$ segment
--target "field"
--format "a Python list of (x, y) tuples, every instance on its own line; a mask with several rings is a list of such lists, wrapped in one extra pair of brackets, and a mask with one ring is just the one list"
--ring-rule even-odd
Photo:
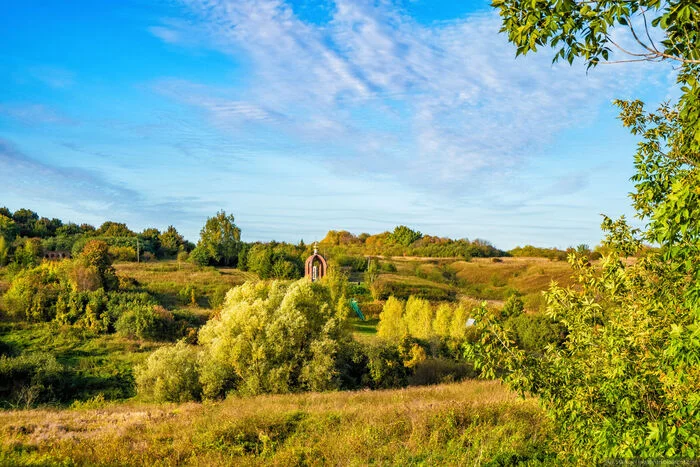
[[(5, 322), (0, 322), (0, 349), (10, 357), (35, 352), (48, 352), (65, 368), (71, 396), (37, 408), (31, 397), (3, 403), (0, 413), (0, 465), (210, 465), (393, 464), (510, 465), (524, 462), (535, 465), (553, 463), (549, 425), (535, 400), (519, 398), (496, 382), (469, 381), (433, 386), (410, 386), (406, 389), (245, 397), (231, 395), (222, 402), (175, 404), (149, 404), (136, 395), (133, 368), (166, 342), (131, 338), (52, 323)], [(482, 300), (497, 308), (514, 292), (523, 296), (530, 312), (541, 308), (541, 292), (553, 281), (568, 283), (570, 271), (567, 263), (531, 258), (475, 259), (471, 261), (399, 257), (379, 260), (385, 265), (373, 286), (406, 299), (411, 293), (433, 301), (462, 301), (476, 306)], [(199, 267), (174, 261), (114, 264), (119, 276), (131, 278), (134, 289), (148, 292), (176, 316), (195, 315), (200, 326), (215, 312), (229, 288), (257, 278), (255, 274), (230, 268)], [(350, 318), (354, 339), (367, 344), (377, 340), (378, 317), (383, 301), (371, 297), (377, 291), (363, 283), (357, 286), (357, 298), (369, 319)], [(362, 273), (353, 272), (351, 280), (364, 280)], [(415, 377), (408, 384), (421, 384)]]
[(547, 456), (550, 441), (549, 426), (535, 400), (521, 400), (496, 382), (470, 381), (456, 384), (398, 390), (260, 396), (249, 398), (231, 397), (219, 403), (148, 405), (133, 403), (115, 405), (93, 402), (72, 410), (47, 409), (0, 412), (0, 464), (27, 465), (342, 465), (510, 465), (523, 461), (533, 465), (554, 464), (554, 459)]

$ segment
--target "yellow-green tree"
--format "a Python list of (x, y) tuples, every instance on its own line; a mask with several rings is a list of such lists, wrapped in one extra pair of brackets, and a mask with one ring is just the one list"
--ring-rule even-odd
[(378, 334), (380, 337), (390, 341), (397, 342), (404, 338), (408, 333), (408, 329), (403, 316), (404, 312), (404, 303), (391, 295), (384, 305), (379, 317), (380, 321), (378, 327)]
[(411, 296), (406, 303), (405, 316), (406, 323), (408, 327), (408, 331), (411, 336), (421, 339), (427, 339), (433, 335), (432, 323), (434, 314), (433, 309), (428, 301), (417, 297)]
[(433, 323), (433, 331), (435, 335), (442, 337), (450, 336), (450, 331), (454, 315), (453, 307), (447, 303), (443, 303), (438, 306)]
[(454, 310), (453, 316), (450, 328), (450, 336), (456, 339), (464, 339), (466, 336), (467, 326), (466, 328), (466, 323), (470, 313), (464, 305), (460, 303)]

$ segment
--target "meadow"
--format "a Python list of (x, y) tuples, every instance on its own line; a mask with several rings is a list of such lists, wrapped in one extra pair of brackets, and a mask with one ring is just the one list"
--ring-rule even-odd
[[(542, 304), (536, 299), (551, 281), (568, 282), (567, 264), (539, 258), (445, 258), (379, 257), (381, 269), (370, 285), (361, 271), (338, 267), (349, 279), (348, 298), (356, 298), (368, 318), (362, 321), (348, 310), (348, 321), (353, 340), (366, 347), (380, 349), (361, 358), (373, 358), (381, 379), (362, 383), (374, 389), (251, 395), (232, 390), (225, 398), (199, 402), (157, 403), (137, 391), (135, 369), (157, 350), (169, 347), (175, 338), (150, 338), (97, 329), (79, 323), (34, 322), (5, 318), (0, 323), (0, 353), (10, 358), (37, 354), (53, 356), (60, 369), (38, 365), (42, 385), (54, 384), (49, 399), (27, 390), (3, 402), (0, 420), (0, 464), (21, 465), (361, 465), (456, 465), (551, 465), (557, 461), (549, 421), (535, 399), (522, 399), (499, 382), (475, 380), (473, 366), (460, 359), (459, 341), (453, 341), (449, 350), (436, 338), (386, 343), (378, 333), (379, 316), (389, 295), (403, 299), (423, 297), (435, 309), (442, 303), (470, 308), (486, 301), (493, 310), (502, 308), (506, 299), (514, 295), (525, 297), (529, 313), (539, 313)], [(117, 261), (112, 264), (127, 293), (148, 294), (175, 320), (185, 320), (195, 331), (221, 313), (227, 290), (258, 278), (255, 273), (230, 267), (203, 266), (173, 259), (138, 263)], [(10, 288), (5, 268), (0, 268), (3, 290)], [(43, 372), (57, 371), (57, 376), (47, 379)]]
[(531, 465), (554, 465), (550, 428), (546, 417), (533, 399), (521, 399), (497, 382), (468, 381), (462, 383), (395, 390), (267, 395), (246, 398), (230, 397), (221, 402), (176, 404), (112, 403), (96, 400), (76, 405), (72, 410), (42, 409), (0, 412), (0, 464), (27, 465), (410, 465), (514, 465), (520, 463)]

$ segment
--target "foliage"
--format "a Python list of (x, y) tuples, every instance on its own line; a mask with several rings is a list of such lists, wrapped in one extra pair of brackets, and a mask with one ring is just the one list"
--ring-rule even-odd
[(432, 324), (434, 316), (433, 308), (428, 301), (414, 296), (410, 296), (406, 303), (405, 310), (405, 321), (410, 335), (420, 339), (427, 339), (433, 335), (432, 330)]
[(388, 237), (389, 241), (399, 244), (407, 247), (424, 236), (419, 231), (415, 231), (405, 226), (401, 225), (396, 227), (392, 233)]
[[(507, 32), (509, 40), (517, 46), (517, 54), (524, 54), (546, 45), (556, 48), (555, 60), (564, 59), (571, 63), (578, 57), (583, 58), (590, 68), (602, 61), (608, 61), (614, 48), (630, 56), (634, 60), (673, 60), (683, 63), (696, 63), (700, 58), (697, 25), (700, 21), (700, 10), (695, 2), (684, 0), (674, 0), (663, 2), (656, 0), (607, 0), (595, 2), (555, 1), (493, 0), (492, 5), (498, 9), (503, 21), (502, 32)], [(618, 29), (628, 29), (640, 52), (629, 51), (618, 46), (619, 36), (614, 36), (614, 31), (619, 33)], [(649, 26), (659, 28), (665, 38), (657, 43), (649, 33)]]
[(126, 337), (156, 340), (171, 340), (174, 336), (175, 324), (173, 314), (169, 311), (160, 306), (140, 306), (134, 307), (125, 312), (120, 315), (115, 324), (115, 329), (117, 333)]
[(518, 257), (542, 257), (554, 260), (563, 261), (567, 259), (567, 252), (565, 251), (554, 248), (540, 248), (530, 245), (526, 245), (522, 247), (518, 246), (508, 252), (511, 256)]
[(566, 327), (561, 323), (544, 314), (520, 314), (518, 315), (513, 315), (504, 322), (504, 328), (512, 330), (513, 334), (513, 340), (518, 347), (529, 352), (544, 352), (549, 345), (560, 346), (564, 340), (566, 335)]
[(234, 215), (226, 215), (225, 211), (219, 211), (214, 217), (208, 218), (200, 233), (200, 238), (198, 247), (203, 249), (206, 253), (211, 262), (221, 265), (235, 266), (238, 259), (238, 254), (240, 247), (240, 229), (234, 224)]
[(22, 270), (14, 279), (4, 298), (5, 307), (9, 315), (17, 319), (23, 319), (29, 321), (48, 321), (54, 318), (56, 313), (56, 303), (61, 289), (58, 269), (48, 263), (35, 268)]
[(410, 373), (408, 366), (404, 365), (404, 361), (398, 347), (394, 344), (388, 343), (379, 343), (372, 345), (368, 345), (365, 350), (367, 357), (367, 365), (368, 373), (365, 383), (374, 389), (384, 389), (402, 387), (407, 386)]
[(199, 339), (205, 350), (202, 381), (205, 397), (222, 396), (227, 390), (236, 389), (242, 393), (287, 392), (303, 389), (322, 390), (337, 388), (339, 384), (338, 372), (335, 366), (335, 354), (349, 339), (344, 326), (345, 314), (339, 314), (326, 286), (302, 280), (287, 285), (279, 282), (265, 283), (247, 283), (230, 291), (224, 307), (218, 316), (207, 323), (200, 331)]
[(297, 279), (303, 276), (303, 263), (300, 256), (300, 251), (292, 245), (286, 245), (273, 242), (271, 243), (258, 243), (254, 244), (248, 249), (245, 261), (246, 269), (257, 274), (262, 279), (274, 278), (279, 279)]
[(0, 267), (5, 265), (7, 263), (9, 254), (9, 246), (6, 241), (4, 235), (3, 237), (0, 233)]
[(96, 234), (107, 237), (133, 237), (137, 235), (127, 227), (125, 223), (119, 223), (111, 221), (106, 221), (97, 229)]
[(434, 334), (440, 336), (450, 336), (450, 329), (455, 316), (453, 308), (450, 304), (445, 303), (441, 303), (438, 307), (435, 313), (435, 318), (432, 325)]
[(90, 240), (85, 245), (80, 255), (77, 259), (77, 263), (88, 268), (94, 268), (97, 272), (102, 287), (106, 290), (117, 289), (118, 283), (109, 253), (109, 247), (105, 242), (98, 240)]
[(210, 258), (205, 248), (198, 246), (191, 251), (189, 255), (188, 260), (195, 265), (201, 267), (208, 266)]
[(0, 400), (11, 406), (26, 408), (38, 403), (47, 402), (65, 397), (65, 371), (62, 365), (58, 363), (53, 355), (35, 353), (21, 355), (17, 357), (0, 356)]
[[(641, 101), (619, 102), (622, 123), (642, 138), (635, 156), (635, 192), (631, 194), (638, 217), (648, 223), (644, 232), (629, 227), (624, 218), (617, 221), (604, 218), (606, 254), (599, 269), (594, 268), (587, 257), (571, 252), (569, 259), (578, 283), (577, 289), (553, 286), (547, 295), (548, 314), (566, 326), (567, 335), (561, 346), (549, 345), (540, 356), (514, 346), (513, 335), (482, 309), (477, 322), (482, 335), (480, 342), (467, 346), (467, 353), (480, 365), (486, 377), (503, 370), (505, 380), (514, 388), (537, 395), (552, 417), (564, 452), (593, 462), (609, 457), (668, 457), (697, 458), (700, 447), (700, 314), (700, 206), (698, 190), (698, 154), (700, 150), (699, 22), (700, 12), (695, 1), (609, 0), (598, 2), (526, 2), (519, 0), (496, 0), (493, 4), (500, 9), (504, 29), (522, 54), (545, 44), (560, 47), (554, 59), (582, 57), (591, 66), (609, 58), (609, 47), (618, 47), (611, 34), (614, 28), (628, 28), (643, 50), (633, 58), (644, 60), (673, 60), (682, 63), (678, 78), (682, 93), (677, 106), (662, 105), (656, 113), (647, 113)], [(639, 15), (646, 31), (648, 23), (664, 32), (664, 39), (657, 45), (650, 36), (634, 33)], [(639, 252), (644, 240), (660, 245), (631, 264), (622, 260)]]
[(170, 257), (177, 254), (181, 251), (185, 252), (186, 246), (186, 242), (183, 236), (171, 225), (159, 235), (160, 246), (163, 256)]
[(201, 399), (202, 388), (199, 380), (198, 365), (198, 353), (196, 348), (181, 341), (174, 345), (162, 347), (151, 354), (145, 363), (135, 368), (135, 378), (138, 392), (146, 398), (160, 402), (183, 402)]
[(512, 295), (506, 301), (501, 311), (501, 316), (504, 318), (516, 317), (522, 314), (524, 310), (524, 304), (521, 298), (517, 295)]
[(380, 337), (392, 342), (397, 342), (408, 334), (408, 328), (403, 317), (404, 311), (404, 303), (392, 296), (385, 302), (382, 311), (379, 316), (380, 320), (377, 330), (379, 337)]

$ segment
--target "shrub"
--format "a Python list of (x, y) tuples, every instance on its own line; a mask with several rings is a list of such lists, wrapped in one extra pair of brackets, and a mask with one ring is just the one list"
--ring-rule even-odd
[(14, 278), (10, 287), (4, 296), (4, 305), (10, 316), (19, 319), (25, 319), (29, 321), (51, 321), (56, 315), (56, 303), (61, 289), (58, 271), (53, 265), (44, 264), (35, 268), (23, 270)]
[(218, 317), (211, 319), (200, 331), (199, 340), (205, 349), (203, 373), (203, 390), (208, 397), (221, 396), (228, 390), (235, 389), (242, 393), (253, 394), (269, 392), (281, 393), (305, 389), (325, 390), (339, 387), (339, 375), (336, 365), (336, 355), (350, 339), (344, 324), (346, 312), (335, 306), (328, 287), (322, 284), (301, 280), (287, 285), (280, 282), (264, 283), (247, 283), (234, 289), (228, 294), (226, 304)]
[(517, 295), (511, 295), (506, 301), (502, 310), (501, 311), (501, 316), (505, 319), (518, 316), (522, 314), (524, 310), (524, 304), (522, 299)]
[(121, 261), (136, 261), (137, 257), (135, 249), (136, 248), (124, 246), (110, 246), (108, 249), (108, 253), (110, 257), (114, 260)]
[(195, 348), (181, 341), (176, 344), (162, 347), (151, 354), (144, 364), (135, 367), (135, 377), (138, 393), (146, 398), (161, 402), (183, 402), (201, 399), (202, 389), (199, 381), (198, 364), (198, 353)]
[(543, 352), (548, 344), (554, 344), (558, 345), (562, 343), (566, 336), (566, 327), (562, 324), (542, 314), (520, 314), (522, 315), (512, 317), (506, 322), (505, 327), (512, 330), (515, 335), (515, 339), (516, 343), (521, 349), (532, 352)]
[(0, 401), (11, 406), (23, 406), (27, 407), (44, 402), (49, 402), (62, 399), (65, 395), (67, 375), (63, 366), (56, 361), (55, 357), (49, 354), (27, 354), (13, 357), (0, 356)]
[(121, 315), (116, 323), (115, 328), (118, 333), (126, 337), (157, 340), (168, 340), (173, 338), (174, 330), (174, 321), (172, 313), (160, 306), (139, 306)]
[(418, 362), (413, 369), (413, 373), (408, 380), (408, 385), (430, 385), (457, 382), (466, 378), (475, 377), (479, 374), (474, 370), (472, 365), (463, 361), (458, 361), (446, 358), (435, 358), (431, 357)]
[(363, 383), (373, 389), (382, 389), (404, 387), (408, 384), (409, 369), (404, 364), (403, 358), (395, 344), (380, 343), (373, 345), (369, 345), (365, 347), (365, 351), (367, 358), (367, 367), (368, 371)]
[(205, 248), (199, 246), (190, 252), (189, 257), (189, 261), (197, 266), (202, 267), (207, 266), (210, 261), (210, 257), (208, 253)]
[(190, 305), (194, 306), (197, 305), (197, 300), (198, 292), (195, 286), (191, 284), (189, 284), (179, 290), (177, 295), (179, 302), (183, 305)]

